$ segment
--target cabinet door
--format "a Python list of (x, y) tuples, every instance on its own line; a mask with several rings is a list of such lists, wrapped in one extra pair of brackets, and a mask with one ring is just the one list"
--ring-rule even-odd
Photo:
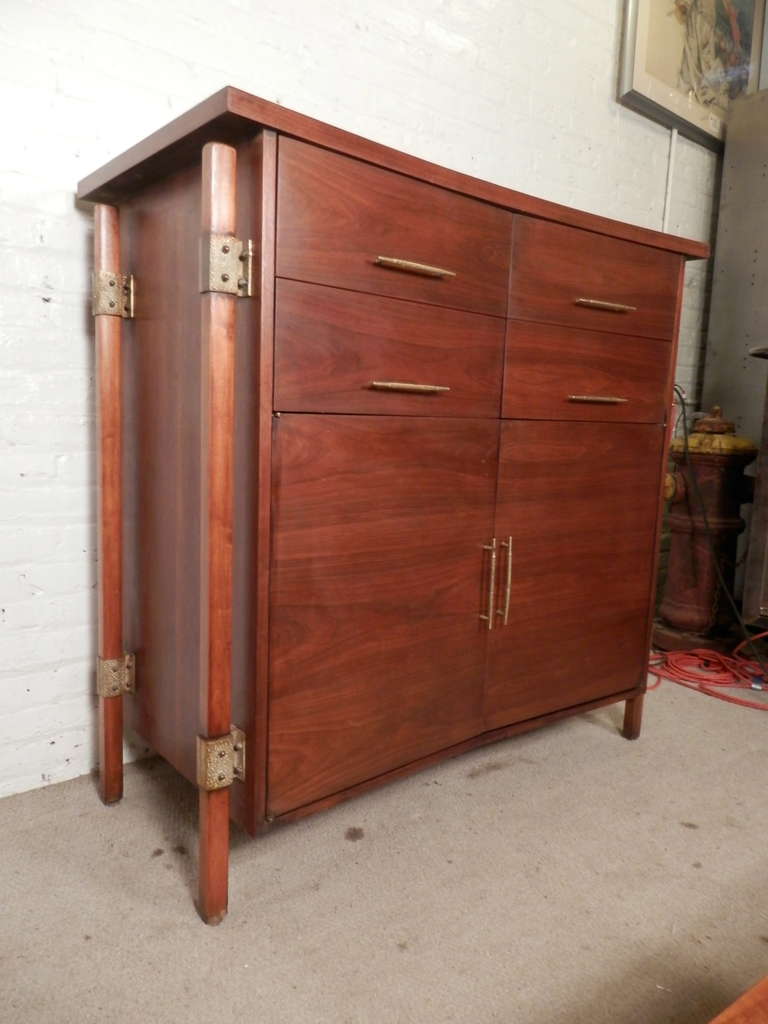
[(487, 545), (492, 534), (499, 423), (495, 420), (296, 414), (285, 414), (275, 420), (268, 802), (270, 814), (279, 814), (339, 791), (480, 732), (487, 632), (481, 619), (487, 587)]
[[(663, 434), (661, 425), (618, 423), (507, 421), (502, 424), (500, 451), (496, 536), (501, 544), (511, 539), (511, 547), (499, 548), (499, 605), (490, 639), (489, 667), (484, 704), (486, 729), (509, 724), (635, 687), (645, 674), (647, 631)], [(511, 580), (507, 626), (503, 617), (507, 579)]]

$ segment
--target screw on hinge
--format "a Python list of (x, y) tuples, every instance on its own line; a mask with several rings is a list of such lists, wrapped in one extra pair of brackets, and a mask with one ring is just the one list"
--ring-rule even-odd
[(209, 791), (229, 787), (235, 778), (242, 779), (245, 774), (245, 738), (242, 731), (233, 726), (229, 734), (212, 738), (198, 737), (197, 744), (197, 778), (200, 788)]

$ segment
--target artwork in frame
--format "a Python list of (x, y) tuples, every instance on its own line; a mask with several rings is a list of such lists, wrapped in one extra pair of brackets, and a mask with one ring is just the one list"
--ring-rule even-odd
[(626, 105), (667, 126), (674, 127), (688, 137), (716, 149), (721, 147), (728, 106), (738, 95), (757, 89), (762, 45), (765, 0), (625, 0), (625, 22), (619, 99)]

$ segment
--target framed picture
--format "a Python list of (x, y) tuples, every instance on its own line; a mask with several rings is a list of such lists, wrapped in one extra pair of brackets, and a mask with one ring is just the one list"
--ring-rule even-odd
[(721, 147), (728, 104), (742, 93), (754, 91), (758, 86), (763, 38), (764, 0), (625, 0), (625, 21), (619, 98), (622, 103), (669, 127), (674, 127), (688, 137), (716, 149)]

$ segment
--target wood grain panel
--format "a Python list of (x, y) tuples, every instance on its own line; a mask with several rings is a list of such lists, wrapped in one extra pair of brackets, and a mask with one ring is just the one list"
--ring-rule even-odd
[[(277, 269), (279, 276), (504, 316), (506, 311), (511, 215), (502, 209), (291, 139), (279, 139), (278, 186)], [(377, 256), (400, 258), (450, 270), (454, 277), (428, 277), (375, 265)]]
[[(528, 217), (519, 216), (515, 219), (510, 290), (509, 317), (562, 324), (570, 326), (671, 340), (674, 334), (679, 257), (655, 249)], [(580, 297), (635, 307), (634, 311), (621, 313), (591, 308), (575, 304)]]
[(478, 733), (486, 643), (481, 615), (486, 599), (483, 544), (489, 541), (493, 515), (498, 421), (284, 414), (276, 421), (274, 475), (269, 790), (269, 813), (279, 814), (379, 774)]
[(578, 210), (478, 179), (396, 150), (229, 86), (220, 90), (85, 178), (78, 186), (78, 198), (87, 200), (109, 202), (127, 196), (196, 157), (204, 143), (215, 139), (231, 142), (251, 137), (259, 127), (272, 129), (463, 194), (525, 213), (679, 253), (690, 258), (707, 258), (710, 247), (704, 242), (682, 238)]
[(247, 732), (247, 764), (245, 785), (235, 784), (231, 790), (231, 815), (247, 832), (256, 833), (265, 816), (267, 724), (268, 720), (268, 653), (271, 466), (273, 328), (274, 318), (274, 241), (275, 223), (276, 135), (266, 131), (238, 147), (238, 192), (237, 213), (238, 235), (254, 240), (256, 256), (256, 295), (252, 299), (238, 301), (237, 326), (235, 438), (235, 505), (233, 643), (233, 722)]
[(227, 914), (228, 902), (230, 788), (208, 792), (200, 789), (198, 797), (198, 828), (199, 834), (198, 851), (198, 891), (196, 903), (198, 912), (205, 923), (211, 925), (218, 925)]
[[(201, 522), (200, 551), (201, 573), (199, 655), (200, 659), (199, 732), (202, 737), (221, 737), (230, 732), (232, 713), (233, 562), (235, 409), (236, 308), (238, 297), (208, 290), (201, 295), (200, 394), (201, 443), (200, 510)], [(228, 903), (229, 825), (230, 795), (228, 790), (210, 792), (199, 789), (199, 856), (198, 909), (205, 923), (218, 924), (226, 914)], [(236, 231), (237, 152), (233, 147), (211, 141), (202, 150), (200, 235), (211, 233), (232, 234)]]
[[(501, 387), (504, 322), (497, 318), (281, 279), (277, 284), (275, 339), (275, 408), (281, 410), (438, 416), (498, 417)], [(372, 381), (424, 383), (447, 387), (451, 390), (435, 394), (412, 394), (371, 389)]]
[[(202, 578), (199, 647), (201, 663), (200, 714), (200, 735), (213, 737), (228, 734), (231, 723), (232, 638), (234, 483), (236, 308), (238, 297), (211, 291), (202, 293), (200, 304), (202, 326), (199, 356), (201, 363), (200, 419), (201, 423), (201, 477), (199, 497), (202, 523), (200, 553)], [(217, 143), (208, 143), (202, 153), (202, 205), (200, 231), (227, 234), (235, 232), (236, 154), (235, 148)]]
[[(123, 651), (123, 429), (122, 318), (103, 314), (94, 317), (98, 450), (98, 507), (97, 522), (98, 544), (98, 657), (105, 660), (121, 658)], [(99, 790), (101, 798), (107, 804), (117, 802), (123, 796), (123, 696), (98, 697), (99, 739)], [(115, 207), (99, 205), (94, 210), (94, 272), (121, 272), (119, 213)]]
[[(653, 556), (651, 569), (652, 591), (647, 610), (646, 635), (646, 648), (650, 650), (653, 630), (659, 572), (661, 537), (666, 500), (664, 494), (664, 476), (669, 463), (669, 446), (677, 423), (674, 387), (679, 345), (679, 333), (685, 284), (686, 262), (678, 256), (675, 318), (669, 364), (669, 369), (665, 386), (665, 411), (666, 425), (660, 460), (660, 470), (657, 477), (656, 519)], [(647, 683), (647, 677), (642, 680), (641, 687), (645, 690)], [(642, 704), (639, 711), (642, 718)]]
[(647, 610), (652, 591), (651, 568), (654, 550), (662, 429), (659, 425), (528, 422), (507, 421), (502, 424), (496, 528), (497, 537), (512, 536), (512, 582), (509, 626), (496, 628), (490, 636), (489, 670), (485, 698), (485, 724), (489, 729), (637, 687), (646, 672)]
[(306, 816), (332, 807), (342, 802), (398, 779), (407, 777), (419, 771), (482, 746), (497, 742), (541, 728), (577, 714), (582, 714), (595, 709), (624, 700), (630, 701), (638, 696), (638, 690), (600, 698), (535, 718), (526, 720), (478, 734), (450, 747), (436, 751), (429, 755), (353, 786), (285, 813), (274, 821), (275, 825), (296, 821)]
[[(662, 422), (665, 414), (667, 381), (672, 347), (664, 341), (510, 320), (507, 326), (502, 416), (543, 419), (648, 422)], [(569, 401), (569, 395), (592, 396), (613, 396), (627, 400), (617, 405)]]
[(136, 652), (138, 688), (130, 703), (133, 727), (164, 757), (192, 782), (196, 777), (195, 739), (199, 729), (200, 660), (199, 656), (201, 575), (200, 566), (201, 327), (198, 258), (201, 210), (199, 159), (197, 166), (178, 172), (129, 201), (121, 210), (124, 243), (123, 266), (137, 273), (136, 319), (131, 323), (131, 341), (124, 349), (126, 418), (125, 507), (126, 563), (126, 647)]
[(644, 694), (641, 694), (626, 701), (625, 711), (622, 732), (624, 738), (631, 740), (638, 739), (641, 731), (644, 698)]

